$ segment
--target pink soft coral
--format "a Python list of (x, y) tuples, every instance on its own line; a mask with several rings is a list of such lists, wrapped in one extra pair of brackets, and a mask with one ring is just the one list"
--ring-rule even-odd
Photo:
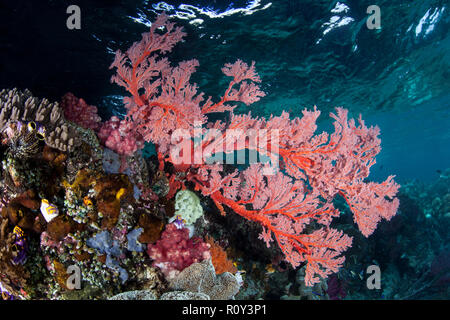
[(153, 265), (161, 269), (161, 270), (168, 279), (173, 278), (181, 271), (195, 262), (200, 262), (206, 259), (210, 258), (209, 245), (200, 238), (193, 238), (189, 239), (189, 230), (185, 228), (178, 229), (173, 223), (167, 225), (160, 239), (154, 244), (148, 244), (148, 255), (154, 260)]
[(134, 124), (126, 119), (122, 120), (115, 116), (112, 116), (110, 120), (102, 124), (98, 133), (98, 137), (103, 144), (120, 155), (132, 155), (136, 151), (143, 148), (144, 144), (144, 141), (140, 135), (136, 133), (134, 128)]
[(73, 94), (69, 92), (65, 94), (62, 98), (61, 102), (61, 106), (64, 111), (64, 115), (66, 119), (75, 123), (82, 127), (97, 130), (101, 123), (101, 119), (97, 112), (97, 107), (87, 104), (82, 98), (78, 98)]

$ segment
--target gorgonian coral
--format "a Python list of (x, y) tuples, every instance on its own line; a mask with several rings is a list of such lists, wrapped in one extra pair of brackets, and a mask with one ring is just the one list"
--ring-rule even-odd
[[(312, 285), (339, 269), (345, 260), (341, 255), (351, 244), (352, 238), (342, 232), (330, 227), (330, 222), (341, 214), (333, 205), (334, 197), (344, 197), (361, 232), (366, 236), (372, 233), (381, 219), (388, 220), (396, 213), (399, 203), (395, 196), (399, 187), (391, 175), (383, 183), (365, 182), (380, 150), (379, 127), (367, 127), (362, 119), (348, 119), (348, 111), (340, 107), (330, 115), (334, 120), (334, 132), (316, 134), (316, 121), (321, 112), (316, 109), (303, 111), (303, 116), (291, 119), (287, 112), (266, 119), (253, 117), (249, 114), (234, 114), (235, 103), (240, 102), (248, 105), (257, 101), (266, 94), (259, 89), (260, 80), (253, 63), (249, 65), (239, 60), (232, 64), (226, 64), (222, 70), (225, 75), (232, 78), (223, 96), (215, 103), (212, 98), (206, 99), (189, 80), (198, 65), (198, 60), (184, 61), (173, 67), (163, 55), (171, 50), (185, 35), (181, 28), (168, 21), (167, 16), (161, 14), (152, 25), (149, 33), (143, 34), (142, 40), (133, 44), (125, 53), (118, 51), (111, 68), (117, 68), (112, 80), (123, 87), (132, 95), (124, 99), (127, 110), (127, 121), (143, 139), (156, 145), (162, 170), (166, 162), (173, 162), (175, 170), (168, 178), (171, 185), (171, 197), (187, 180), (199, 191), (213, 200), (222, 214), (226, 213), (226, 207), (249, 220), (259, 223), (262, 227), (261, 239), (268, 245), (274, 240), (294, 268), (306, 262), (306, 285)], [(225, 173), (218, 154), (232, 154), (246, 150), (256, 152), (270, 160), (271, 166), (253, 162), (244, 172)], [(206, 115), (215, 112), (230, 112), (230, 121), (209, 123)]]

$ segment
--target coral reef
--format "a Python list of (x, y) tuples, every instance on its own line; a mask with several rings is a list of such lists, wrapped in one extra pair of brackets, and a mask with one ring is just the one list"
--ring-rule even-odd
[[(169, 161), (176, 171), (169, 175), (170, 195), (188, 183), (194, 184), (194, 189), (211, 198), (221, 213), (226, 215), (225, 206), (235, 213), (262, 226), (260, 237), (269, 246), (274, 239), (294, 268), (307, 263), (305, 282), (311, 286), (339, 270), (345, 259), (341, 254), (351, 246), (352, 238), (340, 231), (330, 227), (331, 222), (341, 214), (333, 205), (334, 198), (343, 198), (354, 215), (354, 220), (363, 235), (369, 237), (382, 219), (390, 220), (397, 211), (400, 202), (395, 196), (400, 186), (389, 176), (383, 183), (365, 182), (380, 150), (379, 127), (366, 127), (361, 117), (357, 121), (348, 118), (348, 111), (340, 107), (330, 115), (334, 120), (334, 133), (315, 134), (319, 110), (303, 110), (303, 117), (291, 119), (287, 112), (265, 119), (233, 114), (234, 105), (228, 104), (239, 102), (249, 105), (266, 95), (259, 88), (260, 79), (253, 63), (249, 65), (240, 60), (225, 65), (221, 70), (225, 75), (232, 78), (222, 98), (215, 104), (211, 97), (204, 101), (204, 94), (197, 91), (197, 86), (189, 81), (198, 64), (197, 60), (184, 61), (173, 67), (161, 56), (170, 51), (185, 35), (181, 28), (168, 21), (167, 15), (160, 15), (139, 42), (135, 42), (125, 54), (118, 50), (111, 68), (117, 69), (112, 81), (125, 88), (132, 96), (124, 98), (129, 123), (144, 140), (155, 144), (162, 170)], [(253, 163), (244, 171), (225, 174), (222, 165), (216, 163), (218, 153), (250, 150), (270, 158), (270, 164)], [(207, 113), (230, 112), (229, 122), (208, 123)], [(226, 131), (232, 130), (231, 140)], [(257, 132), (262, 136), (248, 136)], [(279, 162), (283, 172), (276, 167)]]
[[(335, 222), (346, 217), (340, 212), (350, 212), (363, 237), (373, 234), (380, 221), (393, 219), (399, 205), (396, 196), (399, 186), (390, 175), (382, 184), (368, 181), (370, 170), (380, 149), (379, 131), (378, 127), (367, 127), (362, 119), (349, 119), (346, 109), (339, 108), (331, 116), (334, 120), (334, 132), (315, 134), (319, 110), (303, 110), (303, 117), (291, 119), (287, 112), (266, 119), (233, 113), (238, 103), (249, 105), (264, 97), (254, 62), (248, 64), (240, 60), (225, 64), (221, 72), (230, 79), (223, 96), (215, 102), (211, 97), (206, 98), (189, 80), (199, 64), (197, 60), (184, 61), (173, 67), (165, 56), (185, 35), (181, 28), (168, 21), (168, 16), (160, 15), (145, 34), (124, 53), (118, 51), (111, 67), (116, 73), (111, 80), (124, 87), (130, 94), (124, 101), (127, 113), (124, 119), (114, 117), (102, 123), (95, 107), (69, 93), (64, 96), (60, 104), (33, 97), (29, 90), (1, 90), (0, 95), (1, 160), (0, 179), (0, 288), (3, 297), (18, 299), (69, 299), (156, 300), (260, 298), (323, 299), (345, 296), (341, 267), (346, 263), (343, 254), (355, 242), (371, 249), (347, 223), (346, 228)], [(221, 164), (218, 154), (227, 155), (251, 150), (269, 159), (266, 163), (251, 162), (237, 168), (230, 164)], [(448, 251), (442, 249), (442, 256), (419, 257), (434, 262), (428, 274), (447, 284)], [(433, 200), (427, 214), (448, 220), (448, 189), (444, 198)], [(143, 151), (145, 143), (154, 143), (157, 154), (148, 158)], [(210, 122), (208, 114), (225, 112), (228, 120)], [(246, 135), (250, 132), (263, 133), (256, 140)], [(339, 282), (327, 282), (327, 278), (337, 273)], [(419, 258), (409, 254), (409, 264), (415, 264)]]

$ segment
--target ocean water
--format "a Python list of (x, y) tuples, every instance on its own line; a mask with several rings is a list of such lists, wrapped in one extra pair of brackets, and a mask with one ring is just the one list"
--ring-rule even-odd
[[(268, 117), (288, 110), (292, 116), (300, 116), (303, 109), (317, 107), (321, 112), (318, 131), (331, 129), (331, 121), (328, 115), (336, 107), (345, 107), (355, 119), (361, 114), (368, 125), (378, 125), (381, 130), (381, 151), (369, 177), (370, 181), (382, 181), (392, 174), (402, 186), (399, 191), (400, 207), (396, 216), (389, 222), (381, 222), (376, 232), (368, 238), (354, 234), (354, 246), (345, 254), (347, 259), (341, 271), (328, 279), (328, 299), (449, 299), (450, 264), (450, 7), (447, 1), (358, 1), (277, 0), (201, 1), (46, 1), (6, 1), (0, 5), (0, 88), (29, 88), (34, 95), (57, 101), (68, 91), (97, 107), (103, 121), (114, 115), (122, 117), (125, 113), (122, 100), (126, 92), (110, 81), (113, 71), (109, 69), (117, 49), (125, 50), (148, 29), (156, 15), (165, 11), (175, 23), (184, 27), (188, 37), (169, 54), (172, 62), (196, 58), (201, 63), (192, 79), (207, 96), (220, 97), (227, 83), (220, 70), (224, 64), (239, 59), (249, 62), (255, 61), (266, 97), (248, 107), (240, 104), (235, 113), (251, 112), (255, 116)], [(264, 279), (269, 284), (263, 287), (255, 277), (238, 298), (290, 299), (301, 296), (295, 289), (286, 289), (293, 273), (289, 276), (276, 272)], [(76, 3), (81, 9), (81, 30), (69, 30), (66, 26), (66, 7)], [(382, 273), (381, 288), (372, 290), (366, 288), (367, 266), (378, 264)], [(367, 8), (374, 3), (380, 8), (379, 28), (369, 29)], [(344, 213), (338, 224), (345, 227), (352, 225), (351, 215)]]

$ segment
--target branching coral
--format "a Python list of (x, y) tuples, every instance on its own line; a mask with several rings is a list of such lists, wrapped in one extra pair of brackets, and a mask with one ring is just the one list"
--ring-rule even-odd
[[(126, 117), (132, 121), (137, 132), (141, 134), (144, 139), (155, 143), (160, 153), (167, 153), (171, 142), (171, 134), (177, 129), (193, 130), (195, 126), (200, 126), (206, 122), (205, 113), (231, 111), (235, 108), (225, 104), (231, 101), (239, 101), (249, 104), (259, 100), (264, 94), (253, 82), (260, 81), (255, 71), (254, 64), (250, 66), (239, 60), (234, 64), (228, 64), (221, 70), (227, 75), (233, 78), (221, 100), (214, 104), (210, 97), (204, 102), (203, 93), (198, 94), (196, 85), (189, 82), (191, 76), (199, 64), (197, 60), (184, 61), (175, 67), (171, 67), (167, 58), (161, 58), (162, 54), (169, 52), (177, 42), (181, 41), (185, 34), (180, 27), (175, 27), (174, 23), (169, 22), (167, 15), (160, 15), (152, 25), (149, 33), (144, 33), (141, 41), (133, 44), (125, 54), (117, 50), (115, 59), (111, 67), (118, 70), (111, 80), (124, 87), (133, 96), (124, 100), (128, 112)], [(164, 29), (162, 33), (157, 30)], [(234, 88), (239, 85), (238, 89)]]
[[(188, 83), (199, 62), (195, 60), (181, 62), (177, 67), (171, 67), (167, 59), (160, 56), (170, 51), (184, 36), (183, 31), (161, 15), (152, 25), (149, 31), (125, 53), (118, 51), (111, 67), (118, 69), (112, 80), (130, 92), (131, 96), (124, 99), (128, 121), (132, 121), (137, 131), (146, 140), (156, 144), (162, 169), (165, 162), (172, 162), (177, 172), (170, 177), (171, 195), (187, 181), (193, 183), (196, 189), (213, 200), (223, 215), (226, 206), (247, 219), (259, 223), (263, 229), (260, 237), (268, 245), (275, 240), (292, 266), (296, 267), (303, 263), (307, 263), (305, 279), (306, 285), (312, 285), (339, 269), (345, 260), (340, 254), (351, 246), (352, 238), (330, 227), (330, 222), (341, 214), (333, 206), (332, 200), (338, 196), (343, 197), (354, 215), (354, 219), (364, 236), (369, 236), (382, 218), (388, 220), (396, 213), (399, 203), (395, 196), (399, 187), (390, 175), (384, 183), (365, 182), (380, 150), (379, 127), (367, 127), (360, 117), (357, 122), (348, 118), (347, 110), (340, 108), (330, 115), (334, 120), (334, 132), (316, 134), (316, 121), (321, 113), (316, 109), (303, 111), (303, 116), (291, 119), (286, 112), (268, 119), (251, 117), (251, 115), (235, 115), (229, 102), (254, 103), (265, 95), (258, 87), (259, 78), (253, 64), (249, 65), (239, 60), (233, 64), (226, 64), (222, 71), (232, 79), (222, 98), (215, 104), (210, 97), (203, 103), (203, 93), (198, 94), (196, 85)], [(214, 155), (223, 151), (231, 153), (244, 150), (251, 150), (268, 157), (273, 167), (253, 163), (246, 171), (224, 174), (221, 164), (211, 164)], [(209, 131), (201, 126), (207, 122), (206, 113), (230, 111), (230, 123), (208, 123)], [(276, 169), (278, 162), (282, 171)]]
[(2, 132), (9, 124), (17, 121), (39, 123), (45, 130), (45, 141), (47, 145), (62, 151), (72, 151), (80, 144), (80, 138), (76, 130), (66, 120), (63, 115), (63, 111), (58, 103), (51, 103), (46, 99), (40, 99), (33, 97), (31, 92), (27, 90), (22, 92), (16, 89), (8, 90), (5, 89), (0, 92), (0, 128)]

